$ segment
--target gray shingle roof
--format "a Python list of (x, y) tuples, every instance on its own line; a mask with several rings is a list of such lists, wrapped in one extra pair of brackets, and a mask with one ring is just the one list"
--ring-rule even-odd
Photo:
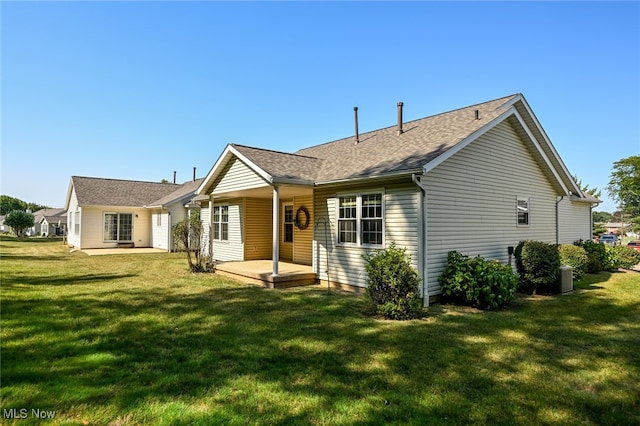
[[(474, 133), (505, 111), (500, 107), (518, 95), (513, 95), (507, 97), (408, 122), (403, 123), (403, 134), (397, 135), (397, 125), (358, 135), (360, 142), (356, 145), (354, 136), (297, 151), (295, 154), (322, 159), (321, 167), (315, 170), (315, 180), (319, 182), (371, 176), (404, 171), (419, 170), (426, 164)], [(476, 120), (475, 115), (477, 109), (480, 119)]]
[(150, 206), (162, 206), (166, 205), (171, 204), (182, 199), (189, 199), (195, 195), (195, 192), (204, 179), (205, 178), (202, 178), (191, 181), (179, 185), (179, 187), (169, 194), (147, 205)]
[(235, 149), (250, 160), (259, 167), (271, 175), (279, 178), (294, 179), (313, 181), (316, 177), (318, 171), (322, 164), (322, 160), (307, 156), (296, 154), (286, 153), (259, 148), (255, 148), (241, 145), (231, 144)]
[(71, 177), (78, 201), (79, 206), (92, 205), (134, 207), (141, 207), (152, 204), (155, 201), (175, 191), (180, 185), (165, 183), (146, 182), (125, 180), (73, 176)]

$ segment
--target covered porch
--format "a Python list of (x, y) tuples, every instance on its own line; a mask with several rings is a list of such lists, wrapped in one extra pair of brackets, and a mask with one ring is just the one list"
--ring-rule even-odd
[(251, 260), (247, 261), (237, 261), (221, 262), (216, 265), (216, 273), (220, 275), (232, 278), (247, 283), (260, 285), (270, 288), (285, 288), (298, 286), (313, 285), (317, 283), (316, 275), (311, 266), (279, 261), (279, 274), (273, 275), (273, 264), (272, 260)]

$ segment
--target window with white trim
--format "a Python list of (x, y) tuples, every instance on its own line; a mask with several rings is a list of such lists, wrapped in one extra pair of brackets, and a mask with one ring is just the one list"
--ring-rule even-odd
[(212, 222), (213, 226), (214, 240), (228, 241), (229, 237), (228, 233), (229, 221), (229, 205), (215, 205), (213, 208), (213, 218)]
[(74, 231), (75, 235), (79, 235), (80, 221), (80, 212), (78, 211), (75, 212), (75, 216)]
[(383, 245), (384, 239), (384, 232), (383, 228), (384, 222), (384, 217), (383, 194), (379, 192), (339, 196), (337, 209), (338, 235), (338, 242), (341, 244), (370, 245), (379, 246)]
[(157, 213), (156, 222), (156, 226), (161, 227), (162, 225), (162, 215), (161, 213)]
[(284, 204), (284, 229), (283, 242), (288, 243), (293, 243), (294, 231), (294, 225), (293, 204)]
[(116, 213), (106, 212), (104, 215), (104, 229), (103, 240), (106, 242), (128, 242), (132, 241), (132, 237), (133, 217), (132, 213)]
[(525, 198), (517, 197), (517, 226), (528, 226), (530, 218), (530, 205), (529, 198)]

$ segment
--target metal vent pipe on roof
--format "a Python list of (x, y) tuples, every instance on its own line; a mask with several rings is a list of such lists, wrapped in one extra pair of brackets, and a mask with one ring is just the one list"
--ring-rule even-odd
[(193, 167), (193, 181), (197, 180), (196, 179), (196, 167)]
[(354, 107), (354, 112), (355, 130), (355, 143), (358, 144), (359, 142), (358, 120), (358, 107)]
[(397, 110), (398, 123), (397, 124), (398, 128), (397, 129), (397, 134), (399, 135), (403, 133), (402, 123), (403, 121), (402, 115), (403, 111), (403, 102), (398, 102), (397, 105), (398, 109)]
[(475, 119), (478, 120), (480, 119), (480, 114), (478, 109), (476, 109), (475, 112)]
[(174, 171), (173, 174), (173, 184), (176, 184), (176, 171)]

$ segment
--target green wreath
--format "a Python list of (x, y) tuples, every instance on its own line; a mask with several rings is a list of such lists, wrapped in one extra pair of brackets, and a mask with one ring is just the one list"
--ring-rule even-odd
[[(302, 206), (296, 210), (295, 224), (300, 230), (304, 230), (308, 228), (310, 220), (310, 217), (309, 212), (306, 207)], [(304, 221), (303, 223), (300, 219), (300, 215), (301, 211), (304, 215)]]

